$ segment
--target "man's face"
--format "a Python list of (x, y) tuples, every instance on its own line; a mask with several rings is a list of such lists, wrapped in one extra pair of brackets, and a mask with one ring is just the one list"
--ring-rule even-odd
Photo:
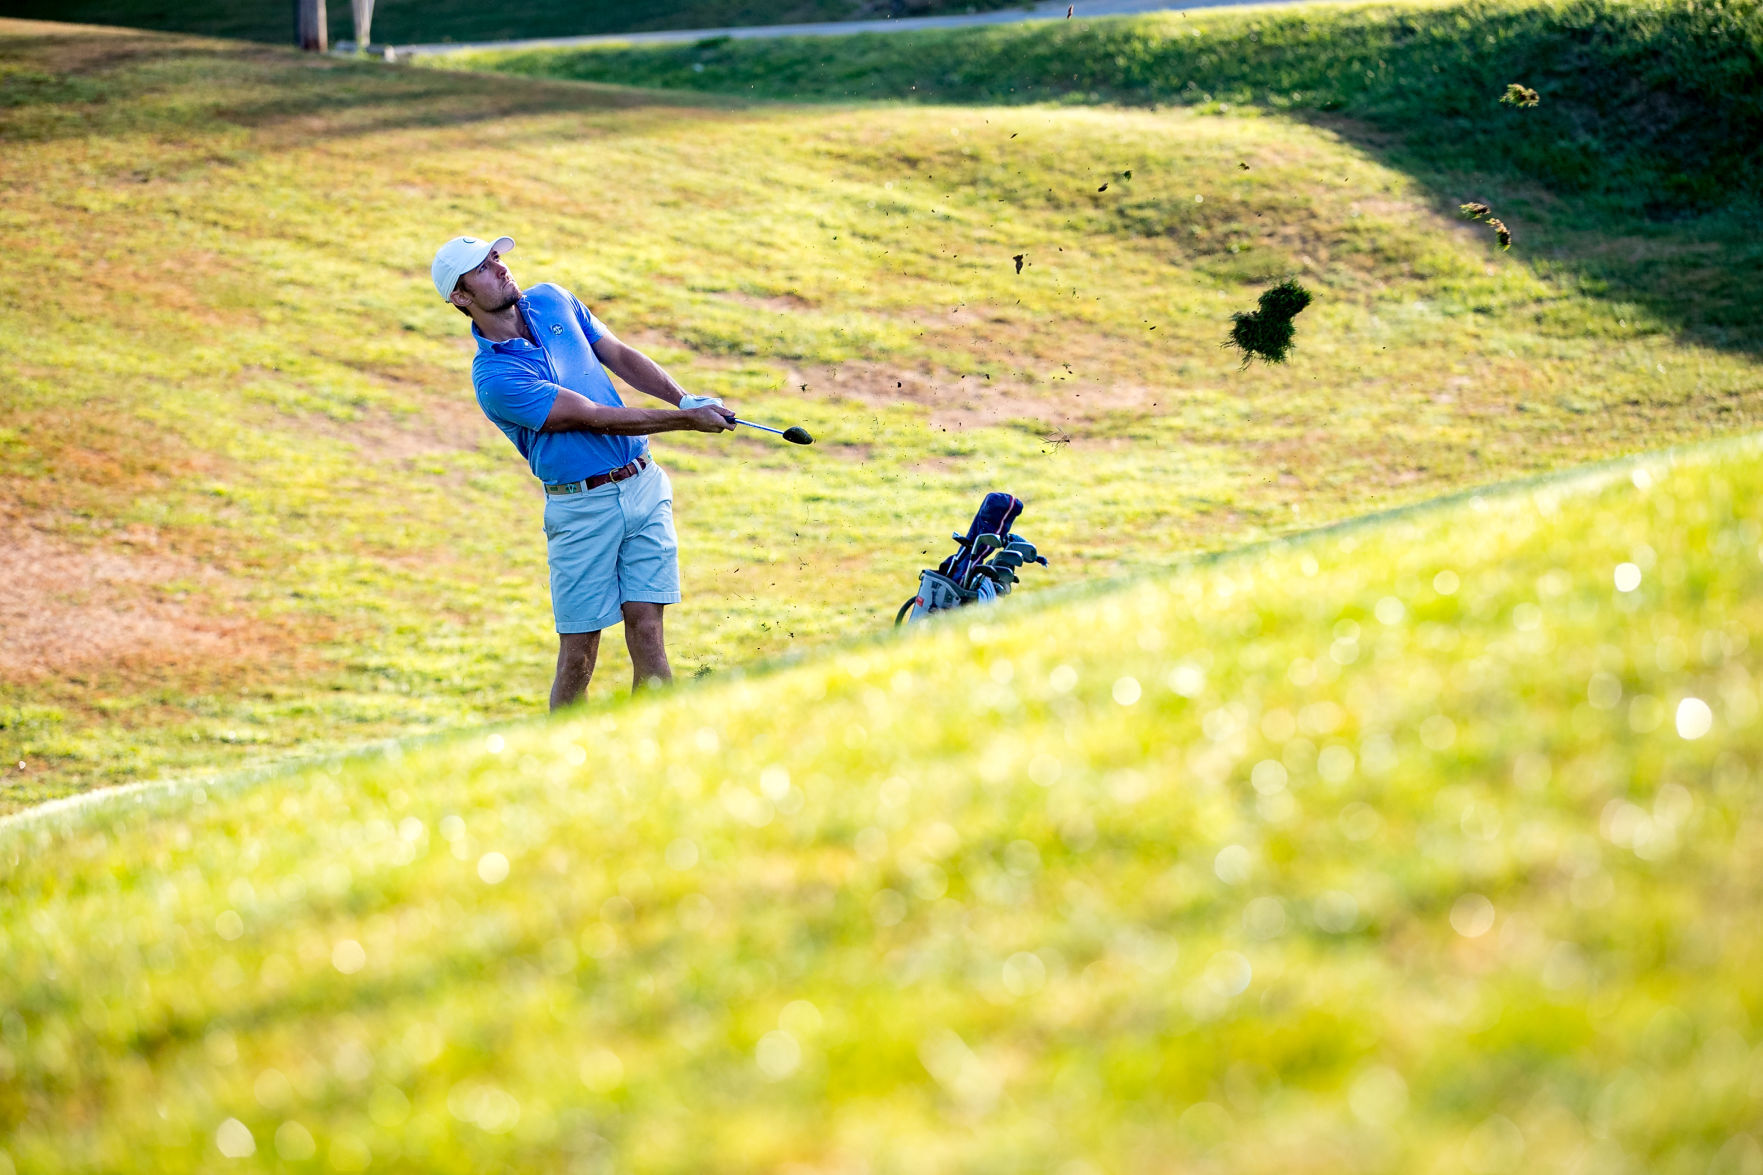
[(519, 299), (521, 292), (502, 263), (497, 252), (491, 251), (484, 261), (476, 268), (461, 276), (453, 299), (457, 302), (461, 293), (468, 296), (471, 304), (488, 313), (499, 313), (514, 305)]

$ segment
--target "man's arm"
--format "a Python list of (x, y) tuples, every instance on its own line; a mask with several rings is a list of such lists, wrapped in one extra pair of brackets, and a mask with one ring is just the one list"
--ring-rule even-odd
[[(604, 331), (592, 345), (595, 354), (607, 369), (637, 390), (676, 406), (686, 392), (662, 367), (638, 349), (624, 343), (609, 331)], [(724, 416), (732, 421), (734, 413), (726, 409), (718, 409)]]
[(570, 431), (583, 431), (608, 435), (635, 436), (674, 431), (697, 431), (715, 433), (731, 430), (735, 427), (722, 411), (712, 406), (686, 411), (605, 406), (566, 388), (559, 390), (540, 431), (547, 433)]

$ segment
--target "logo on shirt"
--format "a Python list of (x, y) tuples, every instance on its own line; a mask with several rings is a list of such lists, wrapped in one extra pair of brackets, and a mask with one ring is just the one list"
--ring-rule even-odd
[(551, 332), (555, 335), (560, 335), (565, 332), (562, 324), (554, 323), (549, 325)]

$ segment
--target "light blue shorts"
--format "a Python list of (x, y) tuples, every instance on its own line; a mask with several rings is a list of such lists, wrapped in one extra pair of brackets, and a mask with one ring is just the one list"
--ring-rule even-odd
[(621, 622), (624, 602), (677, 603), (682, 599), (670, 478), (651, 458), (649, 465), (635, 477), (576, 494), (547, 495), (544, 518), (554, 615), (558, 633), (585, 633), (606, 629)]

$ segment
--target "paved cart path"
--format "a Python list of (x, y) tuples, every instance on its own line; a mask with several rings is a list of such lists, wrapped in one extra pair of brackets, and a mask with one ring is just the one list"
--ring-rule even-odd
[[(398, 57), (435, 55), (472, 50), (541, 48), (622, 44), (690, 42), (715, 37), (748, 39), (793, 36), (835, 36), (862, 33), (951, 28), (1064, 19), (1069, 5), (1065, 0), (1045, 0), (1031, 8), (907, 18), (734, 27), (492, 41), (415, 44), (388, 47), (388, 52)], [(1072, 7), (1076, 17), (1114, 16), (1262, 3), (1301, 3), (1307, 0), (1188, 0), (1184, 3), (1172, 3), (1167, 0), (1078, 0)], [(336, 52), (354, 52), (353, 42), (338, 42)]]

